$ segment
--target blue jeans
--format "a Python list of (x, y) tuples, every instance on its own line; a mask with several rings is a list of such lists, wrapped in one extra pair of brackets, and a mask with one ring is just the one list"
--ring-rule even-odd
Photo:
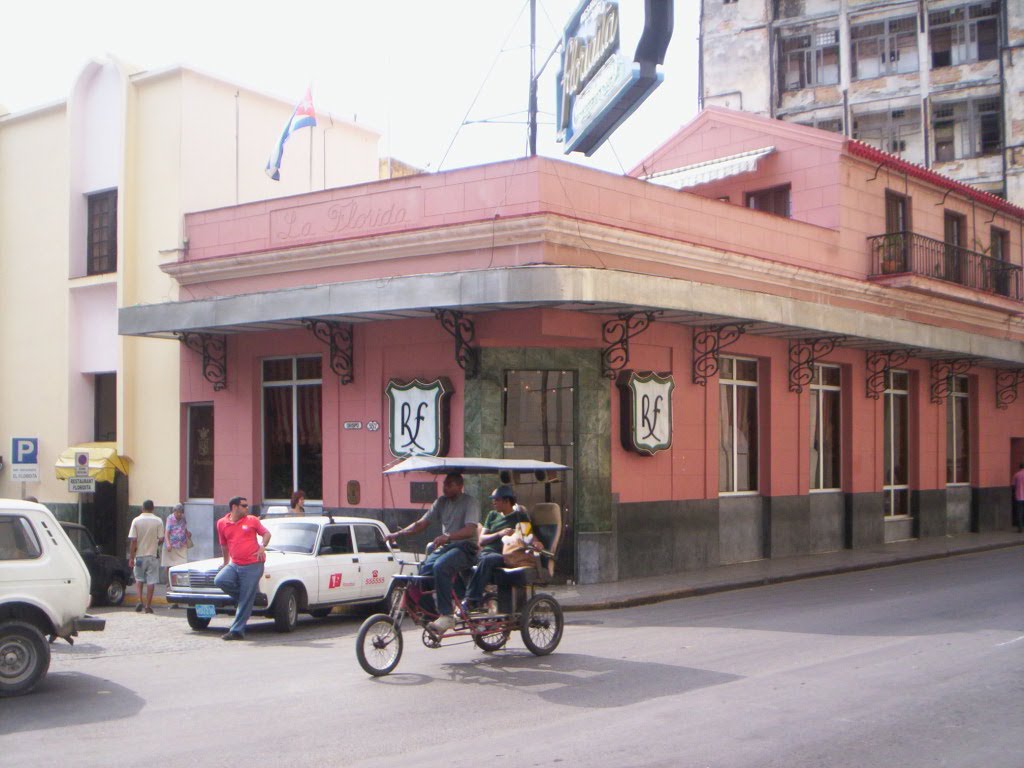
[(253, 605), (258, 589), (259, 583), (264, 571), (264, 562), (258, 562), (247, 565), (238, 565), (234, 563), (230, 563), (219, 571), (214, 581), (215, 586), (231, 596), (236, 603), (236, 611), (234, 620), (229, 631), (240, 635), (244, 635), (247, 622), (252, 612)]
[(503, 554), (489, 550), (485, 550), (480, 553), (475, 573), (469, 583), (466, 595), (467, 601), (474, 601), (478, 602), (482, 599), (485, 587), (491, 581), (494, 568), (503, 566), (504, 561)]
[(452, 600), (452, 594), (455, 577), (463, 571), (472, 567), (476, 558), (475, 552), (471, 554), (462, 545), (456, 544), (439, 548), (430, 554), (420, 566), (420, 575), (433, 576), (435, 588), (435, 599), (439, 615), (452, 615), (454, 611)]

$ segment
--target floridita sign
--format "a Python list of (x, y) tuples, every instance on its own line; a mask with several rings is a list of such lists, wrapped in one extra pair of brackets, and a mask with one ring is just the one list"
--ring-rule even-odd
[(583, 0), (563, 31), (562, 68), (557, 79), (557, 137), (565, 146), (564, 153), (578, 151), (591, 156), (614, 131), (663, 81), (664, 75), (660, 70), (673, 30), (673, 0), (630, 0), (622, 5), (616, 0)]
[(423, 194), (420, 188), (402, 190), (278, 209), (270, 213), (270, 231), (272, 244), (277, 247), (300, 245), (367, 235), (399, 229), (405, 229), (423, 217)]
[(670, 373), (623, 371), (618, 380), (621, 396), (622, 427), (621, 431), (623, 446), (628, 450), (648, 455), (670, 448), (672, 443), (672, 393), (675, 381)]
[(448, 401), (452, 391), (450, 383), (445, 379), (439, 379), (426, 383), (416, 379), (410, 382), (389, 381), (385, 391), (389, 401), (389, 449), (395, 457), (424, 456), (442, 456), (447, 453), (449, 432), (449, 412)]

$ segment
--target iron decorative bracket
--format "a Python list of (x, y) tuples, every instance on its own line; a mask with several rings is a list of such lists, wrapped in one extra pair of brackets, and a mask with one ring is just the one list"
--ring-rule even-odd
[(866, 363), (869, 374), (866, 379), (866, 396), (877, 401), (886, 388), (886, 378), (891, 369), (904, 363), (916, 354), (917, 349), (894, 349), (871, 352), (867, 354)]
[(803, 339), (791, 339), (789, 346), (789, 388), (791, 392), (802, 393), (805, 386), (812, 382), (814, 373), (814, 366), (821, 360), (833, 352), (836, 346), (840, 346), (845, 340), (845, 336), (824, 337)]
[(1016, 401), (1017, 397), (1017, 388), (1024, 380), (1024, 369), (1016, 369), (1014, 370), (1002, 370), (997, 373), (996, 378), (996, 407), (1002, 410), (1006, 410), (1010, 404)]
[(604, 323), (602, 329), (602, 338), (606, 346), (602, 352), (602, 375), (610, 379), (615, 379), (617, 372), (624, 368), (629, 362), (629, 345), (630, 339), (644, 332), (655, 319), (658, 313), (654, 311), (640, 311), (631, 313), (624, 313), (617, 315), (616, 319)]
[(353, 344), (354, 334), (352, 325), (319, 319), (303, 319), (302, 323), (316, 338), (329, 346), (329, 364), (331, 369), (339, 378), (340, 384), (345, 385), (354, 382)]
[(967, 358), (944, 360), (933, 362), (930, 369), (930, 402), (940, 405), (947, 397), (950, 391), (952, 377), (966, 373), (975, 365), (975, 360)]
[(480, 366), (480, 350), (472, 345), (475, 338), (475, 327), (473, 321), (460, 311), (445, 309), (433, 309), (434, 317), (439, 320), (444, 330), (454, 337), (455, 343), (455, 360), (464, 371), (467, 379), (473, 379), (478, 375)]
[(705, 387), (708, 378), (717, 375), (719, 368), (719, 358), (721, 351), (736, 342), (746, 331), (747, 326), (743, 324), (724, 324), (716, 326), (709, 326), (701, 330), (694, 329), (692, 345), (693, 349), (693, 383)]
[(214, 391), (220, 391), (227, 388), (227, 365), (226, 354), (227, 340), (226, 336), (189, 332), (176, 332), (175, 336), (189, 349), (202, 356), (204, 378), (213, 385)]

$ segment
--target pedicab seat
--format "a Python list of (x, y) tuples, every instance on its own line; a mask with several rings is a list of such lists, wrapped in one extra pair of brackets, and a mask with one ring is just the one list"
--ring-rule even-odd
[(511, 568), (495, 568), (493, 574), (493, 582), (499, 586), (523, 586), (531, 584), (548, 584), (554, 575), (555, 563), (563, 532), (562, 518), (560, 506), (555, 503), (537, 503), (529, 515), (534, 533), (544, 546), (547, 553), (539, 556), (538, 566), (523, 566)]

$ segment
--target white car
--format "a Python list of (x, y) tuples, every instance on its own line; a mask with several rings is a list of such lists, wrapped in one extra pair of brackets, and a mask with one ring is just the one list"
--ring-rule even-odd
[[(336, 606), (379, 603), (385, 599), (392, 576), (399, 572), (399, 560), (410, 562), (415, 559), (414, 554), (392, 550), (385, 538), (389, 532), (382, 522), (364, 518), (328, 516), (276, 516), (262, 521), (272, 535), (263, 577), (254, 604), (253, 615), (273, 617), (277, 631), (290, 632), (295, 628), (298, 614), (303, 611), (321, 619)], [(205, 629), (216, 614), (233, 614), (236, 606), (230, 596), (214, 586), (214, 580), (224, 560), (219, 557), (170, 568), (167, 598), (168, 603), (185, 606), (188, 623), (194, 629)]]
[(60, 637), (71, 643), (80, 631), (103, 631), (106, 620), (87, 615), (86, 611), (90, 603), (90, 574), (78, 551), (52, 513), (42, 505), (26, 501), (0, 500), (0, 698), (27, 693), (45, 676), (50, 662), (49, 643)]

